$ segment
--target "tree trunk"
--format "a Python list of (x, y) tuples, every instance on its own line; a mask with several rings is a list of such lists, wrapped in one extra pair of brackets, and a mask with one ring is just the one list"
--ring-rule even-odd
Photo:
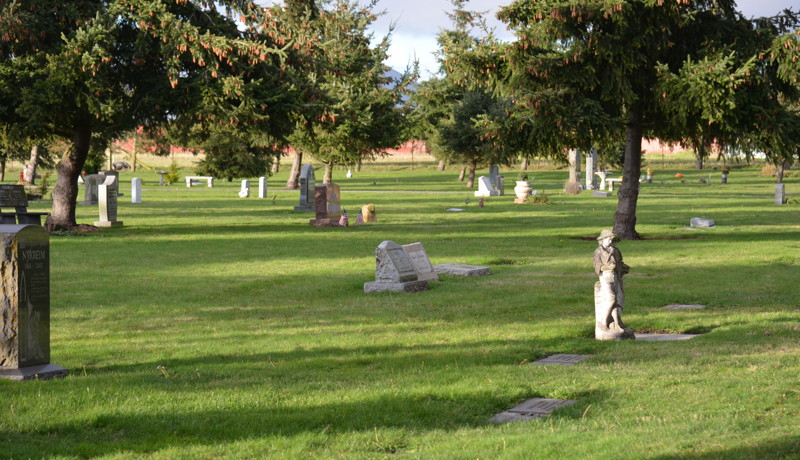
[(57, 181), (52, 191), (53, 207), (50, 222), (54, 225), (71, 228), (77, 224), (75, 215), (78, 192), (78, 186), (77, 182), (89, 151), (92, 132), (90, 121), (84, 121), (75, 127), (71, 146), (56, 165)]
[(34, 145), (31, 150), (30, 158), (28, 162), (24, 165), (23, 172), (23, 180), (25, 183), (33, 185), (35, 181), (37, 165), (41, 147), (40, 145)]
[(529, 161), (528, 157), (524, 157), (521, 163), (520, 168), (521, 171), (527, 171), (529, 163)]
[(299, 188), (299, 177), (301, 172), (302, 160), (303, 153), (297, 150), (296, 149), (291, 170), (286, 185), (285, 189), (292, 189)]
[(697, 152), (696, 157), (696, 162), (695, 169), (698, 170), (702, 170), (704, 165), (704, 161), (703, 154)]
[(133, 139), (133, 143), (131, 157), (132, 164), (131, 165), (132, 171), (135, 172), (137, 167), (137, 137), (138, 137), (135, 131), (134, 132)]
[(0, 181), (5, 181), (6, 160), (4, 157), (0, 162)]
[(468, 188), (473, 188), (474, 184), (475, 176), (475, 172), (477, 164), (473, 163), (469, 165), (469, 177), (466, 186)]
[(466, 171), (466, 166), (462, 166), (458, 177), (458, 181), (463, 182), (465, 177)]
[(271, 173), (274, 174), (279, 173), (280, 169), (280, 162), (281, 156), (278, 156), (274, 161), (271, 167)]
[(776, 184), (780, 184), (783, 183), (783, 179), (785, 171), (785, 164), (784, 162), (780, 162), (777, 166), (776, 171)]
[(446, 161), (444, 160), (440, 160), (438, 163), (437, 171), (445, 171), (446, 165)]
[(643, 129), (642, 124), (642, 110), (637, 108), (631, 110), (628, 116), (628, 124), (626, 128), (626, 139), (622, 182), (618, 194), (618, 208), (614, 216), (614, 224), (613, 231), (621, 240), (636, 240), (641, 238), (635, 228), (636, 222), (636, 209), (639, 191), (639, 179), (641, 171), (641, 149)]
[(356, 165), (356, 170), (357, 172), (361, 172), (362, 166), (362, 161), (363, 160), (359, 159)]
[(333, 164), (331, 163), (326, 163), (325, 165), (325, 169), (323, 179), (323, 184), (331, 184), (332, 182), (332, 174)]

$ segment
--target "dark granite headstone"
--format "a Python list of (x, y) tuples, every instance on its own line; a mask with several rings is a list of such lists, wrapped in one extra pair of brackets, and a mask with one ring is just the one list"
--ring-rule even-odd
[(315, 178), (313, 168), (311, 165), (302, 165), (299, 181), (300, 193), (300, 204), (293, 209), (296, 211), (314, 211), (315, 195)]
[(4, 250), (0, 253), (0, 273), (4, 273), (0, 298), (0, 362), (0, 377), (16, 380), (41, 379), (67, 375), (67, 370), (50, 364), (50, 319), (49, 234), (43, 227), (32, 225), (0, 225), (0, 242)]

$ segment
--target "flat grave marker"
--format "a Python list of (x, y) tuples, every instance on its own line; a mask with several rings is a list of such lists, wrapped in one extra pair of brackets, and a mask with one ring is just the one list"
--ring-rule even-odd
[(495, 415), (489, 421), (493, 423), (502, 423), (531, 420), (546, 417), (559, 408), (574, 404), (578, 400), (547, 399), (549, 398), (534, 398), (525, 401), (517, 406)]
[(590, 355), (568, 354), (554, 354), (542, 359), (533, 362), (530, 364), (541, 365), (547, 365), (551, 364), (562, 365), (574, 365), (592, 356)]

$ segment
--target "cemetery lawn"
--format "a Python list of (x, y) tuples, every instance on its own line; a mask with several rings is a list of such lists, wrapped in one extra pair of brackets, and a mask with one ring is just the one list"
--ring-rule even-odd
[[(315, 228), (307, 225), (313, 214), (292, 212), (300, 194), (282, 189), (287, 170), (270, 179), (269, 199), (259, 201), (254, 179), (250, 199), (237, 198), (238, 182), (217, 181), (215, 187), (160, 186), (153, 172), (122, 173), (119, 218), (125, 226), (91, 234), (51, 236), (51, 363), (69, 368), (69, 377), (54, 381), (0, 382), (0, 458), (42, 458), (185, 459), (206, 458), (482, 458), (733, 459), (800, 458), (800, 204), (773, 205), (774, 179), (758, 176), (759, 166), (735, 168), (726, 186), (719, 183), (719, 171), (657, 169), (654, 183), (641, 185), (637, 227), (645, 240), (618, 243), (627, 264), (625, 323), (637, 331), (703, 334), (687, 342), (594, 341), (592, 255), (600, 229), (611, 227), (617, 200), (562, 194), (566, 170), (531, 170), (534, 189), (547, 191), (551, 205), (513, 205), (514, 171), (506, 170), (507, 196), (489, 198), (482, 209), (451, 171), (437, 172), (432, 165), (366, 167), (349, 180), (338, 170), (335, 176), (352, 223), (361, 205), (375, 203), (379, 223), (347, 228)], [(402, 244), (421, 241), (434, 264), (453, 262), (491, 266), (492, 276), (467, 278), (446, 275), (422, 294), (363, 293), (363, 283), (374, 280), (375, 247), (386, 239)], [(530, 398), (574, 399), (578, 402), (540, 420), (494, 425), (487, 419)], [(575, 366), (535, 366), (528, 363), (555, 353), (589, 354), (593, 357)], [(130, 178), (144, 178), (143, 204), (130, 204)], [(691, 217), (714, 218), (717, 228), (687, 230)], [(97, 206), (79, 206), (79, 223), (97, 221)], [(788, 197), (800, 195), (800, 181), (796, 175), (785, 180)], [(672, 303), (705, 305), (706, 309), (674, 311), (662, 308)], [(699, 178), (711, 176), (712, 185), (699, 184)], [(32, 203), (31, 210), (47, 210), (47, 205)]]

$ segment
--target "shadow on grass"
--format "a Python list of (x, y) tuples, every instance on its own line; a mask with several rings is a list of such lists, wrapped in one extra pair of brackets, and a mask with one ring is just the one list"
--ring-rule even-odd
[(711, 449), (705, 452), (678, 454), (660, 455), (648, 457), (651, 460), (713, 460), (724, 459), (728, 460), (741, 459), (760, 459), (764, 460), (771, 459), (795, 459), (800, 458), (800, 436), (796, 436), (788, 435), (762, 441), (758, 443), (747, 442), (747, 445), (742, 445), (731, 447), (724, 447), (715, 449)]

